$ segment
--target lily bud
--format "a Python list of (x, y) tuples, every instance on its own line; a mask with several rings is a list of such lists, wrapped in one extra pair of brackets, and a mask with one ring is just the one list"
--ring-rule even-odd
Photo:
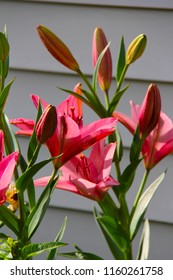
[(142, 34), (139, 35), (132, 41), (127, 50), (126, 55), (126, 64), (129, 65), (136, 61), (137, 59), (141, 57), (145, 49), (147, 43), (147, 39), (146, 35)]
[(56, 109), (54, 106), (50, 105), (48, 105), (44, 111), (38, 122), (36, 126), (36, 135), (37, 139), (40, 144), (44, 144), (54, 133), (56, 129), (57, 125), (57, 114)]
[(46, 27), (42, 25), (39, 25), (37, 28), (38, 33), (43, 43), (47, 49), (56, 60), (57, 60), (66, 67), (73, 71), (77, 71), (76, 72), (79, 70), (79, 66), (68, 47), (64, 44), (62, 40), (56, 36), (53, 32)]
[[(108, 48), (106, 52), (103, 57), (98, 70), (98, 81), (101, 89), (105, 92), (107, 92), (109, 89), (111, 84), (112, 78), (112, 61), (110, 49)], [(96, 64), (100, 54), (105, 48), (108, 45), (106, 37), (102, 29), (98, 27), (98, 28), (95, 29), (93, 37), (92, 50), (92, 61), (94, 66), (94, 68)]]
[(0, 61), (3, 61), (4, 62), (8, 59), (10, 47), (7, 39), (3, 33), (1, 31), (0, 34)]
[(148, 136), (153, 129), (154, 129), (158, 122), (160, 116), (161, 108), (161, 99), (159, 90), (156, 84), (151, 84), (148, 88), (146, 95), (141, 107), (139, 117), (139, 129), (140, 137), (144, 138)]

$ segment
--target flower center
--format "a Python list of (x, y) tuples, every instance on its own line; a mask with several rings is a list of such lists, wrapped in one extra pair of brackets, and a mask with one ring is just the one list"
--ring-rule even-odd
[(71, 115), (70, 117), (78, 124), (79, 127), (81, 124), (82, 120), (82, 116), (78, 115), (76, 118), (75, 113), (75, 107), (70, 106), (72, 107), (70, 107)]
[(15, 185), (11, 184), (10, 185), (5, 194), (6, 196), (6, 202), (10, 204), (9, 205), (8, 208), (13, 211), (16, 211), (18, 208), (18, 196), (17, 191)]
[(91, 181), (91, 174), (90, 169), (87, 158), (85, 155), (81, 154), (80, 157), (80, 161), (77, 166), (76, 168), (76, 172), (79, 173), (80, 173), (80, 176), (82, 173), (82, 177), (88, 180), (89, 181)]

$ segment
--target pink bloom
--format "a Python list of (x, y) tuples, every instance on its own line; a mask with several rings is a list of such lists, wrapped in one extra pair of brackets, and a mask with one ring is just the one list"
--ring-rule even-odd
[(19, 130), (15, 133), (18, 135), (22, 135), (31, 136), (33, 132), (34, 128), (35, 122), (34, 120), (21, 118), (17, 118), (15, 119), (11, 119), (10, 122), (12, 124), (19, 128), (21, 130)]
[[(151, 169), (161, 160), (168, 155), (173, 152), (173, 124), (171, 120), (165, 113), (161, 112), (157, 126), (151, 131), (147, 138), (145, 138), (142, 148), (142, 153), (144, 157), (144, 162), (146, 169)], [(141, 107), (139, 105), (135, 105), (132, 101), (130, 102), (131, 108), (131, 118), (119, 112), (115, 112), (114, 115), (122, 124), (124, 124), (131, 133), (134, 134), (137, 126), (139, 122), (139, 119)]]
[[(69, 104), (75, 103), (71, 101), (75, 98), (70, 96), (69, 98), (62, 103), (57, 108), (57, 127), (53, 136), (46, 141), (46, 144), (50, 153), (52, 157), (62, 154), (61, 158), (54, 161), (54, 165), (58, 168), (70, 159), (76, 155), (87, 149), (95, 143), (106, 137), (114, 132), (116, 123), (117, 121), (112, 117), (99, 120), (85, 126), (81, 128), (81, 115), (77, 118), (69, 109)], [(33, 129), (28, 130), (26, 123), (33, 123), (27, 120), (21, 125), (21, 123), (19, 124), (18, 120), (12, 120), (11, 122), (21, 129), (24, 124), (24, 129), (27, 128), (24, 132), (20, 131), (20, 134), (26, 135), (25, 133), (27, 130), (27, 136), (29, 133), (30, 130), (30, 135), (32, 135)], [(38, 107), (39, 96), (32, 95), (32, 99), (36, 107)], [(47, 108), (47, 103), (41, 99), (44, 110), (46, 106)], [(81, 114), (81, 108), (76, 105), (75, 109)]]
[(3, 158), (4, 154), (4, 136), (3, 131), (0, 131), (0, 149), (2, 157), (1, 156), (0, 163), (0, 205), (2, 205), (6, 200), (6, 196), (5, 194), (11, 182), (13, 175), (14, 169), (18, 159), (19, 154), (18, 152), (14, 152), (10, 154)]
[[(116, 147), (116, 143), (112, 143), (104, 147), (104, 140), (103, 140), (96, 143), (93, 147), (89, 157), (82, 154), (77, 155), (67, 162), (61, 169), (63, 175), (60, 178), (57, 184), (57, 188), (75, 193), (86, 197), (95, 200), (102, 200), (105, 194), (109, 189), (110, 187), (115, 186), (120, 184), (110, 176), (113, 155)], [(49, 177), (45, 177), (34, 181), (36, 186), (41, 186), (45, 185), (48, 181)]]
[[(56, 109), (58, 114), (66, 115), (72, 118), (78, 125), (80, 128), (83, 124), (83, 123), (82, 102), (77, 98), (71, 95), (69, 97), (58, 105)], [(12, 124), (19, 128), (20, 130), (15, 133), (18, 135), (22, 135), (31, 136), (33, 132), (34, 129), (35, 121), (30, 119), (22, 118), (15, 118), (17, 119), (12, 119), (10, 120), (11, 124)], [(44, 111), (49, 104), (44, 100), (38, 96), (33, 94), (32, 93), (31, 98), (36, 108), (38, 109), (39, 101), (39, 99), (42, 105)], [(75, 92), (80, 95), (82, 94), (81, 85), (81, 83), (77, 83), (79, 84), (76, 84), (73, 90)]]

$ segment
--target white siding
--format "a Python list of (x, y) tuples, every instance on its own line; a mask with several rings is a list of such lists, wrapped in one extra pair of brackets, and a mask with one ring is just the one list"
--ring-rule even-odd
[[(7, 25), (11, 49), (10, 63), (11, 67), (11, 76), (17, 76), (11, 91), (11, 95), (7, 107), (7, 112), (10, 118), (21, 117), (34, 118), (36, 113), (32, 104), (28, 99), (31, 92), (39, 95), (52, 103), (57, 104), (67, 95), (56, 89), (56, 86), (72, 89), (79, 80), (75, 75), (51, 58), (41, 43), (36, 32), (36, 25), (43, 24), (49, 27), (61, 37), (69, 46), (84, 72), (90, 76), (92, 72), (91, 53), (92, 34), (96, 26), (102, 26), (108, 38), (111, 42), (111, 50), (116, 62), (121, 36), (124, 35), (126, 47), (136, 35), (143, 33), (147, 34), (148, 42), (146, 51), (141, 59), (129, 68), (127, 78), (131, 83), (131, 87), (124, 97), (118, 109), (130, 114), (129, 101), (131, 99), (140, 104), (150, 82), (157, 82), (162, 94), (163, 111), (173, 118), (173, 73), (172, 68), (173, 60), (172, 56), (173, 44), (172, 34), (173, 14), (173, 5), (171, 1), (156, 1), (152, 0), (148, 1), (137, 0), (129, 1), (95, 1), (55, 1), (0, 1), (0, 29)], [(150, 181), (154, 180), (158, 175), (168, 167), (166, 178), (160, 187), (152, 202), (146, 215), (153, 221), (152, 243), (153, 249), (150, 258), (167, 258), (172, 259), (172, 250), (169, 246), (173, 229), (173, 202), (172, 172), (173, 164), (172, 156), (168, 156), (151, 174)], [(70, 225), (67, 229), (67, 237), (71, 236), (70, 242), (75, 243), (79, 235), (83, 249), (93, 233), (96, 237), (97, 230), (91, 217), (93, 202), (62, 191), (57, 191), (51, 202), (51, 207), (46, 222), (51, 220), (52, 232), (56, 232), (58, 226), (55, 221), (59, 218), (62, 222), (64, 216), (68, 213)], [(128, 149), (131, 139), (130, 134), (123, 129), (122, 133), (126, 148), (124, 164), (128, 157)], [(91, 249), (106, 258), (110, 258), (109, 254), (105, 253), (105, 247), (99, 248), (99, 239)], [(129, 204), (132, 200), (135, 192), (135, 185), (139, 183), (140, 176), (143, 171), (142, 165), (129, 197)], [(87, 118), (86, 123), (98, 118), (85, 107)], [(49, 238), (49, 232), (43, 235), (43, 229), (36, 238), (44, 239)], [(23, 151), (27, 145), (26, 139), (20, 139)], [(163, 242), (167, 249), (161, 257), (158, 256), (163, 252), (163, 247), (157, 246)], [(49, 175), (50, 166), (43, 171), (42, 175)], [(81, 226), (80, 233), (76, 230), (78, 221)], [(82, 235), (86, 232), (87, 239), (82, 241)], [(46, 150), (41, 156), (47, 156)], [(162, 242), (162, 235), (167, 237)], [(20, 101), (23, 106), (18, 106)], [(85, 229), (85, 224), (90, 225)], [(61, 210), (55, 209), (60, 206)]]

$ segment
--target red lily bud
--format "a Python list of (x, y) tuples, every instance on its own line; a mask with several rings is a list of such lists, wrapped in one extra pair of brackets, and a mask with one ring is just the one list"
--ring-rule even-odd
[(132, 41), (127, 50), (126, 57), (126, 63), (127, 65), (131, 64), (137, 60), (137, 59), (141, 57), (145, 49), (147, 43), (147, 39), (146, 35), (142, 34), (139, 35)]
[(37, 28), (38, 33), (43, 43), (48, 50), (55, 59), (56, 59), (66, 67), (73, 71), (77, 71), (76, 72), (79, 70), (79, 66), (68, 47), (64, 44), (62, 40), (56, 36), (53, 32), (46, 27), (42, 25), (39, 25)]
[(160, 116), (161, 108), (161, 99), (159, 90), (156, 84), (151, 84), (148, 88), (146, 95), (141, 107), (139, 117), (139, 130), (140, 136), (144, 137), (148, 136), (150, 132), (154, 129), (158, 122)]
[(36, 126), (36, 133), (37, 139), (40, 144), (44, 144), (54, 133), (56, 129), (57, 125), (57, 114), (56, 109), (54, 106), (50, 105), (48, 105), (44, 111), (38, 122)]
[[(101, 89), (106, 92), (109, 90), (111, 84), (112, 78), (112, 60), (111, 55), (109, 47), (103, 57), (99, 67), (98, 74), (98, 81)], [(101, 53), (107, 45), (108, 45), (107, 40), (103, 31), (101, 28), (96, 28), (94, 32), (93, 38), (92, 51), (92, 61), (94, 66), (96, 65), (98, 58)]]

